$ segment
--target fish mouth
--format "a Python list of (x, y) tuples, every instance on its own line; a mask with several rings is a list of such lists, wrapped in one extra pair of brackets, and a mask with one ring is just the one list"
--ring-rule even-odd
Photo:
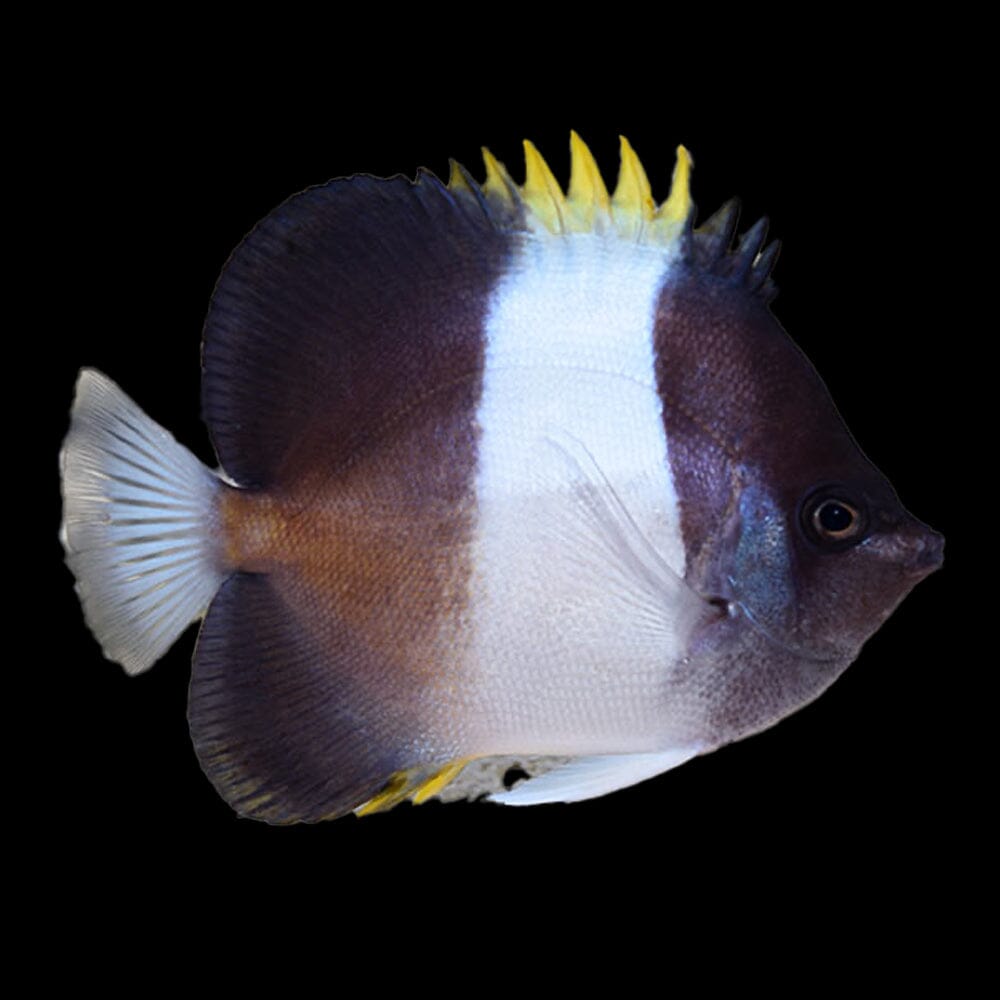
[(945, 539), (943, 535), (923, 525), (919, 525), (923, 530), (909, 540), (908, 551), (908, 558), (905, 564), (905, 572), (919, 581), (942, 567), (944, 559)]

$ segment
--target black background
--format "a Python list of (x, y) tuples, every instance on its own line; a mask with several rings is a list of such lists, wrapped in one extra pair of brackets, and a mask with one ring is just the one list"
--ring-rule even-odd
[[(954, 285), (946, 273), (956, 240), (948, 228), (964, 197), (941, 173), (963, 153), (946, 97), (918, 79), (877, 84), (848, 73), (853, 89), (790, 68), (714, 70), (717, 84), (669, 70), (632, 82), (603, 78), (582, 90), (565, 77), (517, 91), (470, 74), (411, 70), (379, 90), (362, 73), (273, 80), (253, 61), (214, 81), (191, 83), (181, 63), (145, 67), (138, 56), (91, 67), (63, 95), (47, 120), (47, 161), (28, 204), (58, 218), (57, 232), (45, 252), (37, 334), (45, 402), (33, 556), (47, 610), (32, 668), (43, 683), (37, 704), (52, 762), (43, 766), (29, 820), (59, 836), (67, 869), (128, 878), (128, 871), (212, 871), (212, 877), (305, 883), (329, 877), (343, 893), (487, 883), (503, 894), (520, 885), (641, 883), (656, 898), (698, 885), (724, 909), (734, 905), (729, 889), (749, 877), (758, 893), (799, 889), (847, 897), (861, 889), (901, 906), (952, 878), (940, 842), (970, 823), (969, 805), (954, 776), (966, 766), (956, 724), (965, 696), (955, 677), (975, 666), (954, 648), (962, 550), (951, 382), (964, 342)], [(910, 511), (950, 537), (945, 570), (919, 586), (840, 681), (818, 701), (770, 731), (632, 789), (588, 803), (517, 810), (474, 804), (405, 806), (383, 816), (283, 829), (238, 819), (202, 777), (188, 738), (185, 713), (193, 628), (150, 673), (133, 679), (105, 660), (85, 629), (56, 537), (59, 517), (56, 459), (79, 366), (101, 368), (204, 461), (215, 464), (198, 412), (200, 330), (213, 284), (230, 251), (257, 220), (286, 197), (310, 185), (353, 172), (412, 174), (421, 165), (445, 176), (452, 156), (482, 177), (478, 148), (485, 143), (521, 179), (521, 138), (534, 140), (560, 179), (567, 180), (569, 128), (588, 141), (610, 184), (617, 168), (617, 134), (627, 134), (645, 164), (658, 200), (666, 196), (677, 143), (687, 144), (695, 159), (693, 190), (703, 218), (734, 193), (744, 199), (743, 229), (763, 213), (782, 242), (775, 313), (817, 366), (864, 451), (885, 471)]]

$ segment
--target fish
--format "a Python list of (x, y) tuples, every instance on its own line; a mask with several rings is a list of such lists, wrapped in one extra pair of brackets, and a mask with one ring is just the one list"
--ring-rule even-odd
[[(572, 132), (570, 179), (565, 192), (535, 146), (526, 141), (523, 184), (485, 149), (483, 182), (453, 161), (447, 183), (432, 175), (339, 178), (290, 198), (258, 224), (227, 261), (211, 300), (202, 340), (202, 411), (220, 467), (210, 471), (100, 371), (81, 370), (60, 461), (64, 510), (60, 536), (88, 625), (107, 656), (133, 675), (150, 669), (192, 621), (201, 621), (190, 681), (188, 716), (192, 742), (205, 775), (239, 815), (279, 825), (371, 814), (407, 801), (482, 797), (509, 806), (582, 801), (633, 785), (769, 727), (820, 696), (914, 587), (943, 563), (943, 537), (910, 515), (849, 434), (822, 380), (771, 312), (777, 249), (762, 219), (737, 238), (738, 204), (730, 201), (699, 226), (691, 193), (692, 156), (679, 146), (668, 197), (658, 204), (638, 155), (623, 138), (613, 194), (583, 140)], [(512, 766), (528, 777), (511, 785)]]

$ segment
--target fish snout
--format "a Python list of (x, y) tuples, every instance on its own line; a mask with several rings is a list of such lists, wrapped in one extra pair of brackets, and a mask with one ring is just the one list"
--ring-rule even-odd
[(886, 539), (883, 547), (884, 553), (897, 563), (906, 576), (912, 578), (915, 582), (931, 574), (942, 566), (945, 541), (944, 536), (914, 518), (907, 516), (906, 521), (895, 529)]
[(909, 552), (909, 558), (905, 567), (907, 571), (918, 578), (922, 578), (942, 567), (945, 542), (944, 536), (930, 528), (921, 525), (922, 531), (911, 539), (908, 546)]

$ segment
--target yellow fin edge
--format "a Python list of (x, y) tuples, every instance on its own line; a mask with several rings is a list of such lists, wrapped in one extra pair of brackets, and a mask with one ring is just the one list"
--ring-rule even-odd
[[(624, 136), (620, 136), (620, 167), (614, 194), (609, 197), (607, 188), (591, 151), (575, 131), (570, 132), (570, 175), (568, 193), (564, 193), (547, 163), (533, 143), (524, 140), (525, 180), (519, 187), (511, 178), (505, 167), (484, 147), (483, 154), (486, 176), (481, 188), (487, 197), (514, 206), (519, 202), (526, 210), (528, 227), (554, 233), (615, 231), (620, 236), (647, 242), (666, 244), (674, 242), (694, 211), (689, 186), (694, 161), (685, 146), (678, 146), (669, 196), (659, 205), (655, 202), (646, 172), (636, 152)], [(449, 186), (453, 191), (467, 187), (465, 180), (453, 166)]]
[(391, 809), (407, 799), (411, 799), (415, 805), (420, 805), (437, 794), (459, 775), (471, 758), (464, 758), (449, 763), (432, 771), (429, 775), (427, 768), (421, 767), (395, 772), (388, 780), (384, 788), (376, 795), (354, 809), (354, 814), (360, 817)]
[(398, 771), (391, 776), (383, 789), (376, 795), (361, 805), (354, 809), (354, 814), (360, 817), (387, 810), (392, 808), (407, 797), (409, 790), (408, 771)]
[(446, 765), (440, 769), (418, 786), (411, 796), (414, 805), (420, 805), (436, 795), (459, 775), (471, 758), (464, 758)]

